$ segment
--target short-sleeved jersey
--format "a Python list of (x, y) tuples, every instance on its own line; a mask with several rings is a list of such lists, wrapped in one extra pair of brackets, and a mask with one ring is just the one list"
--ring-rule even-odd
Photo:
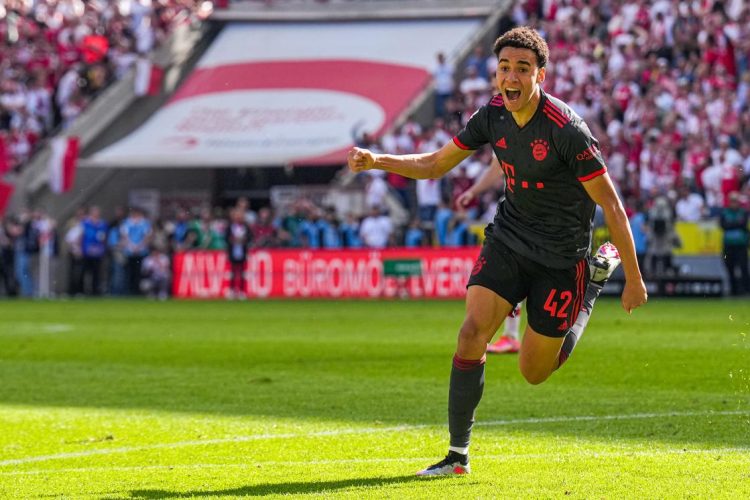
[(587, 255), (590, 247), (595, 205), (581, 183), (606, 173), (606, 167), (596, 140), (583, 120), (568, 106), (560, 100), (542, 92), (538, 108), (532, 119), (520, 129), (498, 94), (472, 116), (466, 126), (454, 139), (454, 143), (462, 149), (473, 150), (490, 143), (505, 174), (506, 196), (498, 205), (491, 230), (487, 234), (504, 242), (507, 246), (528, 258), (552, 268), (564, 268), (574, 265)]

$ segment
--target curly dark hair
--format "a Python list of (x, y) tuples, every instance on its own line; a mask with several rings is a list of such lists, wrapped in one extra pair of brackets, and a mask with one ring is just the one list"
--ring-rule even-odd
[(496, 40), (493, 48), (493, 52), (497, 58), (501, 50), (505, 47), (512, 47), (532, 50), (536, 54), (538, 66), (543, 69), (546, 65), (549, 57), (549, 49), (547, 43), (536, 30), (528, 27), (517, 27), (505, 33)]

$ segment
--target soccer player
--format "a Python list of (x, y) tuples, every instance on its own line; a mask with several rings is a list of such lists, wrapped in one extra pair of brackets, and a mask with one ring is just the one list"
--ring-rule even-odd
[(519, 355), (519, 369), (529, 384), (541, 384), (568, 359), (579, 337), (571, 328), (579, 315), (589, 279), (588, 261), (595, 204), (601, 205), (613, 242), (619, 250), (625, 277), (621, 303), (628, 313), (646, 302), (648, 296), (638, 266), (627, 217), (610, 179), (602, 155), (586, 124), (564, 102), (542, 91), (549, 51), (546, 43), (536, 31), (523, 26), (509, 31), (495, 41), (494, 52), (498, 59), (496, 74), (499, 94), (478, 110), (453, 140), (435, 152), (407, 155), (375, 154), (366, 149), (354, 148), (349, 152), (348, 166), (354, 173), (375, 168), (413, 178), (439, 178), (485, 144), (490, 143), (505, 173), (506, 197), (499, 203), (493, 223), (486, 228), (486, 239), (467, 284), (466, 313), (460, 329), (451, 374), (448, 406), (450, 442), (447, 458), (417, 473), (421, 475), (464, 474), (470, 472), (468, 452), (475, 411), (483, 393), (486, 346), (503, 320), (525, 297), (528, 320)]
[[(590, 264), (591, 274), (595, 275), (588, 285), (583, 303), (583, 314), (579, 314), (571, 329), (575, 330), (579, 340), (590, 317), (594, 302), (599, 295), (604, 285), (621, 261), (616, 249), (611, 243), (605, 243), (594, 255)], [(503, 321), (504, 330), (498, 340), (487, 345), (487, 353), (496, 354), (514, 354), (520, 352), (520, 316), (523, 304), (519, 303)], [(499, 188), (503, 179), (502, 168), (495, 157), (491, 164), (471, 187), (459, 195), (456, 201), (459, 206), (466, 206), (475, 198), (487, 190)]]

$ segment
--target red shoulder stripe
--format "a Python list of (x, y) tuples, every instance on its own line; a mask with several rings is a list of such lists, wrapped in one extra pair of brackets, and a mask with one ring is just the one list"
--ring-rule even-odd
[(562, 120), (551, 112), (546, 109), (548, 108), (544, 108), (543, 113), (560, 128), (563, 128), (565, 124)]
[(569, 120), (567, 116), (563, 113), (561, 109), (556, 106), (555, 106), (549, 99), (545, 101), (545, 108), (546, 108), (555, 113), (567, 123)]
[(605, 166), (600, 169), (592, 173), (582, 177), (577, 178), (581, 182), (585, 182), (601, 175), (602, 175), (607, 172), (607, 170), (606, 166)]
[(496, 106), (500, 107), (504, 106), (504, 102), (502, 96), (498, 94), (499, 95), (496, 95), (491, 99), (490, 104), (492, 106)]
[(462, 143), (458, 138), (457, 136), (454, 136), (453, 139), (454, 144), (460, 148), (464, 150), (470, 150), (472, 149)]
[(544, 108), (543, 108), (546, 113), (550, 115), (554, 115), (556, 118), (564, 124), (569, 122), (570, 121), (567, 116), (562, 115), (558, 109), (552, 107), (545, 104)]

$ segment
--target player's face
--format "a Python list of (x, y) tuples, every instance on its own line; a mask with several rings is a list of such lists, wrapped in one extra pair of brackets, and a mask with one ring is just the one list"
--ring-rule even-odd
[(497, 86), (502, 94), (505, 107), (510, 111), (514, 113), (522, 112), (527, 109), (533, 109), (538, 102), (540, 96), (539, 85), (544, 81), (545, 69), (538, 67), (536, 55), (532, 50), (512, 47), (504, 47), (498, 55), (498, 64), (496, 72)]

